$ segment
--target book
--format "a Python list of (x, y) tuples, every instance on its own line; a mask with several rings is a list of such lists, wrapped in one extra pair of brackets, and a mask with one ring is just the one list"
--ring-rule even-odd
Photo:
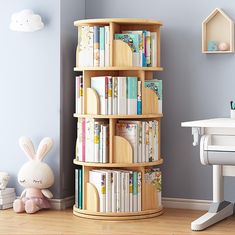
[(77, 125), (77, 157), (78, 161), (85, 161), (85, 154), (83, 154), (84, 149), (83, 146), (83, 136), (84, 138), (83, 133), (84, 135), (83, 131), (85, 132), (85, 130), (83, 130), (83, 119), (82, 118), (78, 118)]
[(94, 124), (94, 162), (101, 162), (100, 155), (99, 147), (100, 143), (100, 137), (101, 127), (98, 121), (97, 120)]
[(99, 211), (102, 212), (106, 212), (106, 176), (105, 172), (94, 170), (90, 171), (89, 172), (89, 182), (95, 186), (98, 192), (99, 196), (99, 202), (100, 206)]
[(100, 32), (99, 34), (100, 27), (98, 26), (94, 26), (94, 58), (93, 56), (94, 60), (94, 63), (93, 63), (95, 67), (99, 67), (100, 63)]
[(137, 97), (137, 114), (140, 115), (142, 114), (142, 81), (138, 81)]
[(104, 67), (105, 65), (105, 29), (104, 27), (100, 27), (99, 35), (100, 39), (100, 61), (99, 65), (100, 67)]
[(146, 31), (146, 61), (148, 68), (151, 64), (151, 49), (150, 45), (151, 41), (151, 36), (150, 31)]
[(142, 162), (146, 162), (146, 121), (143, 121), (142, 124)]
[(98, 93), (100, 100), (100, 114), (105, 115), (109, 114), (108, 113), (108, 80), (110, 76), (102, 76), (98, 77), (91, 77), (91, 88), (93, 88)]
[(75, 92), (76, 94), (75, 93), (76, 98), (75, 103), (76, 104), (75, 111), (78, 114), (83, 114), (83, 80), (82, 76), (76, 76), (75, 81), (76, 84), (75, 85), (76, 89), (75, 87)]
[(94, 162), (94, 132), (95, 120), (92, 118), (86, 118), (85, 121), (86, 122), (85, 125), (86, 138), (85, 139), (85, 154), (86, 162)]
[(83, 173), (82, 169), (79, 169), (78, 172), (79, 179), (78, 186), (78, 190), (79, 188), (78, 193), (78, 199), (79, 199), (78, 203), (78, 207), (79, 209), (83, 209)]
[(112, 113), (113, 115), (117, 115), (118, 113), (118, 82), (117, 77), (112, 77), (112, 96), (113, 106), (112, 104), (113, 109)]
[(142, 181), (141, 172), (138, 172), (138, 177), (137, 175), (138, 179), (138, 202), (137, 211), (141, 211), (141, 207), (142, 209), (141, 204), (142, 206), (141, 202), (142, 198), (141, 197), (142, 185)]
[(148, 158), (148, 162), (152, 162), (153, 160), (153, 130), (152, 121), (149, 121), (149, 147)]
[(82, 136), (81, 140), (82, 138), (81, 142), (82, 148), (81, 147), (82, 155), (82, 161), (85, 162), (86, 160), (86, 122), (85, 118), (82, 118)]
[(115, 171), (113, 171), (111, 176), (112, 178), (111, 177), (111, 182), (112, 198), (112, 212), (117, 212), (117, 172)]
[(117, 90), (118, 92), (117, 97), (118, 115), (126, 115), (127, 113), (127, 109), (126, 92), (127, 94), (126, 89), (126, 77), (117, 77)]
[(110, 53), (110, 30), (109, 26), (105, 26), (104, 29), (105, 27), (105, 67), (109, 67), (110, 65), (110, 55), (109, 57)]
[(121, 212), (121, 173), (120, 171), (116, 171), (117, 177), (117, 182), (116, 187), (117, 185), (116, 192), (117, 201), (116, 204), (116, 210), (117, 212)]
[(138, 83), (137, 85), (138, 80), (137, 77), (127, 77), (127, 115), (136, 115), (137, 113), (137, 91)]
[(157, 32), (151, 32), (151, 65), (152, 67), (156, 67), (157, 65)]
[(15, 189), (13, 188), (6, 188), (1, 190), (0, 191), (0, 197), (2, 197), (10, 194), (14, 194), (15, 193)]
[(75, 169), (75, 205), (78, 209), (79, 207), (79, 170), (77, 169)]
[(133, 212), (137, 212), (138, 210), (138, 172), (135, 172), (134, 170), (133, 175)]
[(125, 183), (126, 185), (125, 176), (125, 172), (121, 171), (120, 191), (120, 196), (121, 194), (120, 199), (120, 212), (125, 212), (125, 186), (126, 188)]
[(13, 194), (9, 196), (5, 196), (1, 198), (0, 199), (0, 205), (5, 205), (6, 204), (13, 203), (16, 198), (15, 194)]
[[(131, 120), (118, 120), (118, 123), (132, 124), (136, 124), (136, 133), (137, 137), (136, 135), (137, 143), (137, 157), (136, 162), (142, 162), (142, 123), (141, 121)], [(135, 161), (135, 151), (134, 153), (134, 163)]]
[(133, 151), (133, 157), (132, 161), (137, 164), (138, 160), (138, 124), (130, 123), (117, 123), (116, 126), (116, 135), (119, 136), (120, 136), (128, 140), (132, 147)]
[(145, 129), (145, 162), (149, 162), (149, 122), (146, 122)]
[(8, 209), (13, 207), (13, 201), (12, 203), (8, 203), (6, 204), (0, 205), (0, 210), (3, 210)]
[(158, 113), (162, 113), (162, 98), (163, 100), (162, 93), (162, 80), (154, 79), (150, 80), (146, 80), (144, 83), (144, 86), (147, 88), (152, 89), (156, 94), (158, 98)]
[(129, 173), (129, 211), (132, 212), (133, 212), (133, 173), (131, 170)]
[(113, 106), (112, 108), (113, 104), (113, 93), (112, 95), (113, 91), (113, 84), (112, 86), (113, 79), (110, 75), (108, 78), (108, 115), (112, 115), (113, 113)]
[(78, 56), (78, 62), (80, 67), (84, 67), (89, 66), (89, 41), (90, 37), (89, 32), (89, 26), (80, 26), (82, 27), (78, 27), (78, 52), (77, 50)]
[(109, 130), (108, 125), (101, 125), (103, 135), (102, 136), (103, 140), (102, 138), (102, 163), (108, 163), (109, 156), (108, 154), (109, 150), (108, 148), (109, 144), (108, 146)]
[(135, 34), (115, 34), (115, 40), (121, 40), (129, 45), (132, 51), (133, 55), (132, 66), (139, 66), (140, 62), (139, 64), (140, 57), (139, 52), (139, 35)]

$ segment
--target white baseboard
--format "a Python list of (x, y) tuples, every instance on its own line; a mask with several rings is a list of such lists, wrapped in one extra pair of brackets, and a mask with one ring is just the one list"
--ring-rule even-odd
[(210, 205), (213, 202), (209, 200), (202, 200), (190, 199), (172, 198), (162, 198), (162, 202), (164, 207), (167, 208), (173, 208), (184, 209), (201, 210), (208, 210)]
[(57, 210), (64, 210), (64, 209), (72, 207), (74, 204), (74, 196), (70, 196), (72, 197), (68, 197), (63, 199), (52, 199), (50, 200), (51, 206), (52, 209)]

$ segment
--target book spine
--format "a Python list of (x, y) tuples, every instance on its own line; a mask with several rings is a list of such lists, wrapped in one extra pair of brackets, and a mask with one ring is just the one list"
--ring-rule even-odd
[(146, 31), (146, 60), (147, 66), (150, 66), (151, 62), (151, 54), (150, 41), (151, 43), (150, 36), (150, 31)]
[(94, 162), (94, 119), (90, 118), (86, 118), (86, 162)]
[(108, 67), (110, 66), (110, 56), (109, 58), (110, 52), (110, 30), (109, 26), (105, 26), (105, 66)]
[(104, 27), (100, 27), (100, 67), (104, 67), (105, 65), (105, 31)]
[(83, 183), (83, 178), (82, 169), (79, 169), (79, 199), (78, 208), (81, 209), (83, 208), (83, 185), (82, 181)]
[(83, 76), (80, 76), (80, 88), (79, 93), (80, 91), (79, 96), (80, 94), (80, 100), (79, 104), (80, 108), (79, 111), (80, 109), (81, 114), (84, 114), (83, 97)]
[(86, 154), (85, 156), (86, 150), (86, 122), (85, 118), (82, 118), (82, 161), (85, 162), (86, 160)]
[(94, 65), (95, 67), (99, 67), (100, 61), (100, 45), (99, 30), (99, 26), (94, 26)]
[(103, 125), (101, 125), (100, 128), (101, 132), (100, 130), (100, 138), (99, 151), (100, 163), (103, 163), (103, 140), (104, 142), (103, 135)]
[(126, 95), (126, 77), (120, 77), (116, 78), (118, 79), (118, 100), (117, 98), (118, 102), (118, 115), (126, 115), (127, 113)]
[(75, 102), (76, 106), (75, 107), (75, 111), (77, 114), (81, 114), (80, 109), (80, 104), (79, 106), (80, 100), (80, 76), (76, 76), (75, 79), (75, 98), (76, 96)]
[(105, 173), (101, 173), (101, 183), (100, 181), (101, 186), (101, 190), (100, 205), (100, 212), (106, 212), (106, 175)]
[(125, 212), (125, 173), (123, 172), (121, 172), (121, 193), (120, 191), (121, 197), (120, 210), (121, 212)]
[(127, 114), (130, 115), (136, 115), (137, 113), (137, 85), (137, 77), (127, 77)]
[(103, 125), (102, 127), (103, 133), (103, 152), (102, 150), (103, 154), (103, 161), (101, 162), (105, 163), (108, 163), (108, 157), (109, 159), (108, 152), (108, 127), (107, 125)]
[(112, 81), (113, 85), (113, 87), (112, 91), (114, 92), (112, 92), (113, 96), (113, 115), (117, 115), (118, 113), (118, 84), (117, 77), (113, 77), (113, 83)]
[(142, 123), (142, 162), (146, 162), (146, 155), (145, 157), (146, 153), (146, 146), (145, 148), (146, 142), (146, 123), (144, 120)]
[(156, 67), (157, 65), (157, 32), (151, 32), (151, 63), (152, 67)]
[(111, 191), (112, 193), (111, 188), (111, 172), (108, 171), (104, 173), (106, 173), (106, 212), (112, 212), (112, 198)]
[(146, 57), (146, 31), (143, 31), (143, 58), (142, 56), (143, 65), (141, 66), (146, 67), (147, 66)]
[(137, 211), (141, 211), (141, 199), (142, 201), (141, 197), (142, 185), (142, 181), (141, 172), (138, 172), (138, 204)]
[(146, 122), (146, 126), (145, 139), (145, 144), (146, 142), (145, 147), (145, 161), (148, 162), (149, 162), (149, 124), (150, 123)]
[(152, 162), (153, 160), (153, 132), (152, 121), (149, 121), (149, 151), (148, 155), (149, 159), (149, 162)]
[(105, 98), (104, 96), (105, 100), (105, 115), (109, 114), (108, 113), (108, 78), (106, 75), (105, 80)]
[(112, 194), (112, 212), (117, 212), (117, 172), (113, 171), (112, 174), (111, 182)]
[(88, 66), (93, 67), (94, 65), (94, 27), (90, 26), (89, 28), (88, 41)]
[(75, 204), (76, 208), (79, 208), (79, 170), (77, 169), (75, 169)]
[(129, 211), (132, 212), (133, 212), (133, 172), (130, 172), (129, 175)]
[(116, 191), (117, 197), (117, 210), (115, 211), (120, 212), (121, 212), (121, 172), (119, 171), (117, 171), (117, 187)]
[(98, 122), (95, 122), (94, 127), (94, 162), (99, 162), (99, 152), (100, 136), (100, 126)]
[(125, 193), (125, 202), (124, 200), (125, 208), (125, 212), (129, 212), (130, 210), (130, 204), (129, 206), (130, 202), (129, 187), (129, 172), (125, 172), (124, 175), (125, 173), (125, 191), (124, 189)]
[(137, 212), (138, 210), (138, 172), (133, 172), (133, 212)]
[(142, 161), (142, 144), (143, 146), (142, 141), (142, 122), (138, 122), (138, 162), (141, 163)]
[(113, 79), (110, 75), (108, 78), (108, 114), (111, 115), (113, 114), (113, 110), (111, 109), (113, 109), (112, 105), (113, 101), (112, 96), (113, 98), (113, 86), (112, 81)]
[(140, 115), (142, 114), (142, 81), (138, 81), (138, 87), (137, 102), (137, 114)]

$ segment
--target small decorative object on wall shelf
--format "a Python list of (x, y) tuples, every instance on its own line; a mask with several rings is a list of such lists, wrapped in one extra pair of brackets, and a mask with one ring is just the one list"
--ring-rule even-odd
[(216, 8), (202, 23), (202, 53), (234, 53), (234, 23), (232, 19), (220, 9)]
[(40, 15), (34, 14), (34, 12), (32, 10), (26, 9), (19, 12), (12, 14), (11, 19), (10, 28), (12, 31), (25, 32), (33, 32), (41, 29), (44, 27), (44, 23), (43, 23)]

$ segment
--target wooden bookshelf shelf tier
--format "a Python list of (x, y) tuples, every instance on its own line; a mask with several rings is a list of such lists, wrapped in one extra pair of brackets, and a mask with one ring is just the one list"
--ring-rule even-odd
[[(153, 184), (146, 183), (144, 178), (145, 170), (153, 166), (161, 165), (163, 161), (160, 150), (160, 123), (163, 116), (158, 110), (158, 98), (156, 94), (152, 89), (145, 88), (143, 84), (141, 89), (142, 95), (142, 115), (100, 115), (100, 108), (99, 97), (96, 91), (91, 88), (91, 77), (104, 76), (136, 76), (144, 85), (144, 81), (153, 79), (153, 73), (157, 71), (163, 71), (160, 61), (160, 29), (162, 22), (153, 20), (121, 18), (113, 18), (109, 19), (91, 19), (74, 21), (74, 25), (78, 28), (82, 26), (109, 26), (110, 30), (109, 66), (105, 67), (81, 67), (78, 56), (78, 49), (76, 56), (76, 66), (73, 71), (82, 72), (83, 80), (83, 114), (74, 114), (74, 118), (84, 118), (107, 119), (109, 124), (109, 163), (81, 162), (74, 158), (73, 164), (81, 166), (83, 172), (82, 183), (82, 200), (83, 210), (74, 206), (73, 211), (74, 215), (91, 219), (110, 220), (117, 221), (121, 220), (140, 219), (149, 218), (161, 215), (163, 212), (163, 208), (158, 196), (156, 188)], [(99, 195), (97, 189), (89, 181), (89, 171), (95, 169), (100, 169), (102, 168), (112, 169), (111, 168), (135, 171), (141, 172), (141, 211), (135, 212), (99, 212)], [(126, 120), (142, 120), (144, 121), (157, 120), (159, 124), (158, 135), (158, 160), (150, 162), (133, 163), (133, 151), (129, 142), (124, 138), (116, 135), (115, 130), (115, 126), (119, 119)], [(114, 35), (128, 30), (147, 30), (152, 32), (156, 32), (157, 37), (156, 50), (156, 66), (152, 67), (140, 67), (132, 66), (132, 49), (127, 44), (120, 40), (115, 40)]]

